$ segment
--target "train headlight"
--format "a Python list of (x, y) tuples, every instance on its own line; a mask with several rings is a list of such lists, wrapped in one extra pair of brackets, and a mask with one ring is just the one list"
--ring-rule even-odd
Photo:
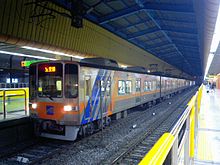
[(30, 106), (32, 106), (32, 109), (36, 109), (37, 107), (37, 103), (34, 103)]
[(64, 111), (72, 111), (72, 106), (68, 105), (65, 105), (64, 107)]
[(77, 111), (78, 110), (78, 106), (73, 107), (70, 105), (65, 105), (64, 107), (64, 111)]

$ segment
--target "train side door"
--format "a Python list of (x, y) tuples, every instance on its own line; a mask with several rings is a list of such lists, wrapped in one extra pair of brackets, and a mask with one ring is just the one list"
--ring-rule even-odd
[(91, 101), (92, 91), (91, 87), (92, 83), (91, 80), (91, 76), (87, 75), (84, 78), (84, 83), (85, 81), (84, 86), (84, 103), (86, 106), (85, 119), (88, 120), (90, 119), (92, 114), (91, 115), (92, 111), (92, 99)]
[(111, 108), (111, 77), (109, 77), (105, 80), (101, 80), (100, 84), (100, 88), (101, 92), (100, 93), (100, 109), (102, 112), (101, 117), (109, 116), (108, 115), (108, 111), (109, 111), (113, 110)]
[(141, 102), (141, 79), (139, 78), (137, 78), (135, 82), (135, 87), (136, 97), (135, 101), (136, 105), (139, 105)]

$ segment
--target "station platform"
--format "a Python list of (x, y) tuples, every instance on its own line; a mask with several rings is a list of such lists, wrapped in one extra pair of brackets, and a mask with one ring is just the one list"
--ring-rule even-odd
[(220, 165), (220, 112), (220, 90), (216, 88), (213, 92), (209, 90), (209, 93), (207, 93), (207, 89), (204, 85), (202, 100), (201, 103), (201, 107), (198, 120), (199, 120), (198, 127), (197, 140), (195, 148), (195, 155), (194, 164), (197, 165)]
[(17, 119), (28, 116), (28, 106), (29, 102), (28, 101), (29, 93), (29, 89), (27, 88), (0, 88), (0, 122), (6, 120), (13, 119)]

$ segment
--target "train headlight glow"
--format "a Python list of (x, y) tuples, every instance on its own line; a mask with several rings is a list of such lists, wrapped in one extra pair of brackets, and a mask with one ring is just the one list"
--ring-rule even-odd
[(32, 106), (33, 109), (36, 109), (37, 108), (37, 104), (35, 103), (33, 103)]
[(64, 106), (64, 111), (72, 111), (72, 106), (68, 105)]
[(73, 107), (70, 105), (65, 105), (64, 107), (64, 111), (78, 111), (78, 106), (73, 106)]

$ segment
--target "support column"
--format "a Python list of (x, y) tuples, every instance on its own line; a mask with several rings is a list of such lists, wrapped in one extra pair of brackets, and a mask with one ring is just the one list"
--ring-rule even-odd
[(190, 163), (190, 162), (189, 159), (190, 161), (189, 154), (190, 146), (189, 142), (190, 136), (189, 132), (190, 130), (190, 117), (188, 116), (186, 123), (186, 139), (184, 147), (184, 165), (189, 165)]

